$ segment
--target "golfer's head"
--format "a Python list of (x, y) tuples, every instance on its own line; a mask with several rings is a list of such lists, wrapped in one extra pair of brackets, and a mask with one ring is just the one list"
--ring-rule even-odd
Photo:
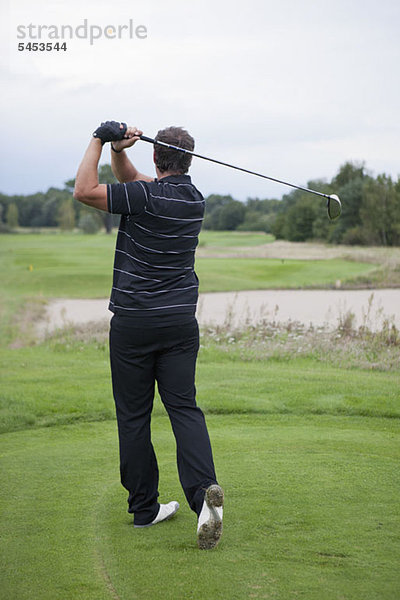
[[(171, 172), (169, 173), (183, 174), (187, 173), (192, 161), (192, 156), (181, 152), (172, 150), (156, 144), (154, 146), (154, 161), (156, 166), (161, 173)], [(178, 147), (193, 151), (194, 149), (194, 140), (190, 134), (184, 129), (180, 127), (169, 127), (157, 132), (155, 139)]]

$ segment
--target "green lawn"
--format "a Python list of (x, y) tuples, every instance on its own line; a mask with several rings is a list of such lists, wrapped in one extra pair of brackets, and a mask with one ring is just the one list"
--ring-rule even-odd
[(153, 420), (153, 435), (161, 471), (160, 500), (178, 499), (182, 507), (175, 519), (152, 529), (136, 531), (126, 510), (126, 496), (118, 481), (117, 439), (106, 346), (74, 341), (1, 352), (2, 398), (1, 472), (0, 484), (2, 579), (0, 583), (5, 598), (49, 600), (133, 599), (260, 598), (323, 600), (397, 599), (399, 588), (400, 533), (398, 512), (400, 408), (399, 374), (339, 368), (308, 359), (246, 361), (222, 351), (215, 345), (203, 347), (198, 364), (198, 401), (207, 414), (219, 478), (226, 491), (225, 532), (219, 548), (208, 553), (198, 551), (195, 542), (195, 517), (186, 505), (176, 473), (173, 437), (162, 404), (157, 400)]
[(2, 435), (1, 511), (3, 516), (1, 551), (3, 568), (0, 582), (3, 598), (25, 600), (72, 600), (141, 599), (166, 600), (207, 598), (222, 599), (264, 598), (322, 600), (397, 600), (399, 587), (398, 487), (399, 429), (397, 420), (313, 416), (299, 417), (274, 415), (232, 416), (210, 416), (208, 420), (219, 478), (226, 491), (223, 541), (214, 552), (199, 552), (195, 543), (196, 519), (186, 505), (177, 479), (173, 438), (167, 419), (160, 416), (153, 418), (153, 438), (161, 472), (160, 491), (162, 501), (177, 498), (182, 507), (175, 519), (149, 530), (135, 530), (126, 509), (126, 496), (118, 481), (117, 437), (115, 423), (90, 423), (18, 432)]
[[(65, 234), (41, 235), (25, 235), (1, 236), (0, 257), (0, 275), (2, 282), (3, 293), (7, 298), (18, 296), (69, 297), (106, 297), (109, 293), (112, 275), (113, 253), (115, 242), (115, 236), (98, 235), (92, 236)], [(325, 286), (334, 283), (338, 278), (343, 282), (358, 275), (362, 275), (375, 268), (371, 264), (353, 262), (340, 259), (315, 261), (295, 260), (261, 259), (198, 258), (196, 262), (196, 268), (201, 281), (201, 292), (245, 289), (263, 289), (281, 287)], [(243, 236), (250, 243), (260, 235), (256, 233)], [(226, 239), (229, 234), (222, 232), (221, 239)]]
[[(390, 359), (390, 371), (373, 371), (375, 346), (367, 338), (359, 348), (361, 354), (371, 352), (370, 369), (350, 368), (348, 363), (334, 364), (313, 353), (298, 357), (294, 347), (286, 355), (264, 358), (257, 351), (259, 340), (229, 346), (204, 335), (197, 370), (198, 400), (207, 416), (219, 479), (226, 492), (223, 539), (216, 550), (200, 553), (195, 542), (196, 519), (187, 506), (177, 477), (173, 436), (161, 402), (156, 400), (152, 427), (154, 444), (159, 460), (161, 501), (177, 499), (182, 507), (174, 519), (151, 529), (136, 530), (126, 510), (126, 494), (119, 484), (117, 436), (106, 343), (80, 339), (71, 331), (35, 346), (12, 349), (6, 346), (12, 336), (4, 326), (12, 325), (23, 302), (26, 310), (49, 296), (102, 297), (109, 293), (115, 237), (52, 234), (1, 236), (2, 318), (2, 346), (0, 350), (0, 515), (1, 597), (7, 600), (169, 600), (270, 598), (276, 600), (398, 600), (400, 588), (399, 442), (400, 430), (400, 395), (398, 362)], [(259, 259), (203, 259), (197, 265), (204, 289), (237, 289), (327, 284), (371, 269), (371, 265), (342, 261), (278, 261)], [(254, 244), (252, 233), (240, 239)], [(29, 318), (23, 325), (28, 337)]]
[(251, 247), (273, 242), (274, 240), (274, 236), (263, 232), (251, 232), (229, 231), (219, 231), (205, 230), (203, 229), (200, 235), (199, 240), (200, 246), (210, 248), (214, 248), (219, 250), (224, 249), (230, 250), (235, 247)]
[(351, 262), (342, 259), (320, 260), (288, 260), (257, 258), (198, 258), (196, 262), (196, 271), (200, 280), (200, 291), (206, 292), (234, 291), (278, 288), (287, 289), (296, 288), (333, 286), (338, 279), (344, 283), (348, 280), (371, 271), (376, 267), (366, 263)]
[[(217, 414), (310, 414), (380, 416), (400, 418), (400, 406), (399, 371), (381, 372), (339, 368), (308, 358), (292, 358), (288, 360), (269, 360), (251, 361), (241, 360), (233, 351), (230, 355), (214, 346), (201, 349), (197, 371), (197, 389), (199, 401), (205, 412)], [(87, 422), (114, 418), (108, 354), (108, 348), (104, 345), (72, 343), (68, 344), (49, 344), (9, 351), (0, 348), (1, 389), (0, 394), (0, 432), (29, 428), (72, 423), (83, 420)], [(163, 414), (164, 410), (160, 403), (155, 404), (155, 415)]]
[(47, 297), (106, 297), (111, 285), (115, 236), (97, 235), (61, 234), (6, 235), (0, 236), (0, 274), (4, 285), (3, 292), (11, 294), (30, 296), (41, 295)]

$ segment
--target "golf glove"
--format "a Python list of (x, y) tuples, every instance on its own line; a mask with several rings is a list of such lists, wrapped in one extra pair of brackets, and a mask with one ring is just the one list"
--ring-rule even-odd
[[(127, 130), (127, 123), (121, 123), (114, 121), (107, 121), (102, 123), (93, 133), (93, 137), (98, 138), (101, 140), (102, 145), (107, 142), (117, 141), (124, 139), (125, 134)], [(119, 128), (121, 124), (123, 125), (123, 128)]]

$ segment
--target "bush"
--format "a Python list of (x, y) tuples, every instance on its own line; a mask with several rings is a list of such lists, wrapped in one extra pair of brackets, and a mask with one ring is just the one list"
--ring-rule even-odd
[(361, 226), (357, 226), (351, 228), (344, 232), (342, 239), (342, 243), (346, 245), (365, 245), (368, 243), (365, 232)]
[(271, 233), (271, 220), (273, 219), (273, 215), (267, 214), (263, 214), (259, 212), (246, 210), (245, 219), (243, 223), (236, 228), (239, 231), (263, 231), (267, 233)]

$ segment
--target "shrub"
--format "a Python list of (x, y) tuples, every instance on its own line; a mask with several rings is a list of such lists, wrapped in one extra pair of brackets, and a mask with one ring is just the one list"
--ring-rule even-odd
[(342, 239), (342, 243), (346, 245), (365, 245), (367, 242), (365, 232), (361, 226), (356, 226), (351, 228), (344, 232)]

